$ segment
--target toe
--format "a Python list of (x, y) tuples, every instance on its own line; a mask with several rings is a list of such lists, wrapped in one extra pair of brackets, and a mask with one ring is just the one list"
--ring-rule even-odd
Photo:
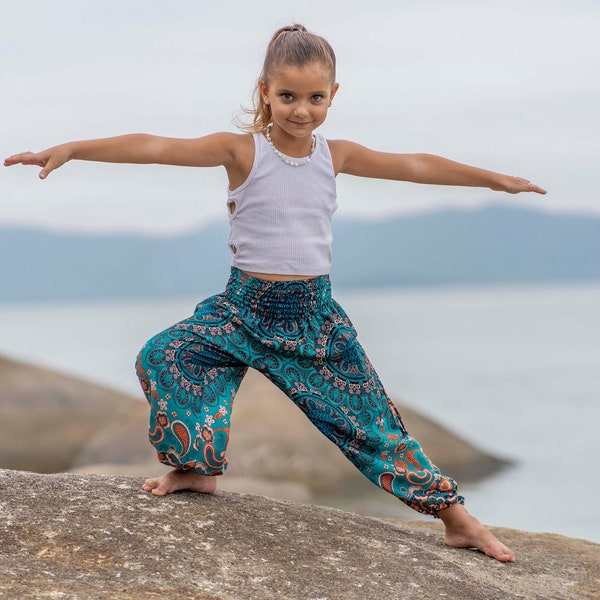
[(488, 549), (485, 553), (494, 558), (502, 562), (515, 562), (515, 556), (513, 552), (505, 546), (501, 545), (502, 546), (494, 546)]
[(156, 488), (159, 486), (159, 481), (155, 479), (147, 479), (143, 484), (142, 486), (141, 486), (143, 490), (147, 492), (151, 492)]

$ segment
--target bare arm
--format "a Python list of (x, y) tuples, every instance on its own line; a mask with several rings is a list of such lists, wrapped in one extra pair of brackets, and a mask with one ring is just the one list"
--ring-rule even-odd
[(11, 156), (4, 161), (5, 167), (17, 164), (42, 166), (39, 177), (44, 180), (49, 173), (72, 159), (105, 162), (146, 164), (150, 163), (205, 167), (222, 165), (228, 167), (234, 162), (237, 134), (227, 133), (216, 133), (204, 137), (193, 139), (183, 139), (162, 137), (145, 134), (132, 134), (102, 139), (68, 142), (37, 153), (25, 152)]
[(355, 143), (341, 140), (336, 140), (329, 142), (335, 167), (337, 172), (365, 177), (405, 181), (428, 184), (464, 186), (473, 187), (487, 187), (494, 190), (515, 193), (527, 191), (545, 194), (545, 190), (523, 178), (506, 175), (467, 165), (429, 154), (397, 154), (374, 151)]

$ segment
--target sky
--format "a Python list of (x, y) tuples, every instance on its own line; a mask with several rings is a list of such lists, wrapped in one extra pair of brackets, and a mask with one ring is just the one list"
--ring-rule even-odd
[[(206, 0), (153, 1), (35, 0), (26, 3), (0, 0), (0, 146), (4, 157), (25, 150), (40, 150), (63, 142), (137, 132), (187, 138), (235, 128), (232, 121), (240, 107), (248, 106), (267, 43), (276, 28), (296, 21), (328, 39), (337, 53), (340, 89), (321, 132), (327, 137), (349, 139), (379, 150), (398, 152), (427, 152), (532, 180), (548, 190), (548, 196), (500, 194), (487, 190), (383, 182), (343, 176), (338, 177), (339, 216), (379, 218), (449, 207), (476, 207), (489, 202), (600, 215), (598, 163), (600, 156), (600, 3), (596, 0), (495, 0), (481, 1), (413, 0), (328, 0), (231, 2)], [(226, 219), (226, 178), (223, 169), (197, 169), (152, 165), (112, 165), (73, 161), (40, 182), (37, 167), (13, 167), (0, 169), (0, 226), (37, 226), (76, 231), (124, 231), (170, 235), (190, 230), (216, 219)]]

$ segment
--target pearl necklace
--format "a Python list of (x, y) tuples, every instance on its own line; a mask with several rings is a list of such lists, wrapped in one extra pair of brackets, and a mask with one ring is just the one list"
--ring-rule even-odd
[(265, 137), (268, 143), (276, 155), (286, 164), (290, 166), (299, 167), (306, 166), (310, 161), (314, 152), (316, 145), (316, 139), (314, 135), (312, 137), (312, 142), (309, 155), (304, 158), (299, 160), (295, 160), (287, 156), (277, 149), (273, 143), (270, 134), (272, 126), (272, 123), (267, 126), (265, 133)]

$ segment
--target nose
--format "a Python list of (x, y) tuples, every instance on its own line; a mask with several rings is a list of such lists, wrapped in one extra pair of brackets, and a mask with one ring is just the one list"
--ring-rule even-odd
[(307, 116), (309, 113), (308, 108), (306, 103), (302, 102), (295, 104), (295, 108), (294, 112), (295, 116), (301, 117), (302, 116)]

